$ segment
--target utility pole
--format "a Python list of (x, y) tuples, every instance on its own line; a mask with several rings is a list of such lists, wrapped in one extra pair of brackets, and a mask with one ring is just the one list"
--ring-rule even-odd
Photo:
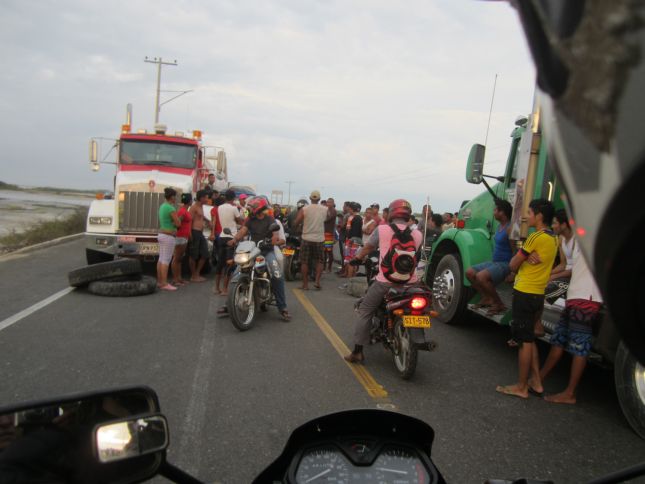
[(156, 93), (155, 110), (154, 125), (158, 124), (159, 120), (160, 104), (160, 91), (161, 69), (162, 65), (178, 66), (176, 59), (172, 62), (167, 62), (163, 61), (161, 57), (154, 57), (151, 61), (146, 55), (144, 62), (157, 64), (157, 80)]
[(291, 187), (291, 185), (295, 183), (295, 181), (286, 181), (285, 184), (286, 182), (289, 186), (288, 193), (288, 205), (290, 206)]

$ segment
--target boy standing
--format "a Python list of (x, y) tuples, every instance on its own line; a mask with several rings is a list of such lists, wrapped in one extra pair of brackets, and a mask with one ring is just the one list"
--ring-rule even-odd
[[(511, 328), (512, 344), (519, 346), (518, 355), (519, 377), (517, 384), (505, 386), (497, 386), (496, 390), (504, 394), (528, 399), (529, 390), (541, 394), (543, 390), (539, 372), (539, 364), (537, 347), (535, 343), (535, 324), (541, 315), (544, 303), (544, 293), (557, 252), (557, 240), (547, 224), (553, 220), (554, 210), (552, 203), (544, 199), (535, 199), (530, 202), (527, 221), (529, 226), (537, 230), (528, 236), (521, 249), (514, 255), (509, 264), (512, 273), (517, 273), (514, 284)], [(529, 387), (529, 372), (532, 372), (532, 387)]]

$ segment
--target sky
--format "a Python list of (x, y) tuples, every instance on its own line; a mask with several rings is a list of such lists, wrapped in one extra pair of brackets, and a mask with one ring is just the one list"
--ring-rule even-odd
[[(133, 128), (153, 128), (156, 66), (143, 61), (147, 55), (179, 63), (162, 70), (162, 90), (191, 92), (161, 107), (160, 119), (171, 131), (201, 129), (206, 143), (226, 148), (230, 182), (255, 186), (260, 194), (282, 189), (286, 203), (291, 180), (291, 203), (315, 189), (339, 202), (347, 200), (385, 205), (395, 198), (407, 198), (417, 212), (428, 197), (434, 211), (453, 211), (484, 188), (465, 183), (466, 160), (471, 144), (485, 142), (495, 75), (497, 79), (484, 173), (502, 175), (516, 116), (531, 112), (535, 74), (515, 10), (506, 3), (469, 0), (324, 0), (157, 0), (153, 1), (5, 0), (0, 8), (0, 41), (3, 63), (0, 73), (0, 180), (21, 185), (111, 190), (115, 167), (104, 163), (97, 174), (89, 170), (88, 147), (91, 137), (116, 138), (125, 119), (126, 103), (133, 104)], [(162, 102), (175, 95), (162, 92)]]

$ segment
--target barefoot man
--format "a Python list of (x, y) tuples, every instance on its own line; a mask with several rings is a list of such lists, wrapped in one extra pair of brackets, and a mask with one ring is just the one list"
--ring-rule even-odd
[[(537, 230), (530, 234), (519, 251), (514, 255), (510, 262), (510, 270), (517, 273), (514, 283), (511, 330), (513, 345), (518, 346), (518, 360), (519, 374), (518, 383), (506, 386), (496, 386), (499, 393), (528, 399), (529, 390), (539, 394), (544, 393), (539, 373), (539, 363), (537, 346), (535, 342), (535, 325), (542, 312), (544, 301), (544, 294), (557, 251), (557, 241), (548, 224), (552, 221), (554, 213), (553, 205), (548, 201), (540, 198), (530, 201), (527, 221), (529, 227), (533, 227)], [(529, 387), (529, 372), (533, 378)]]
[(546, 396), (545, 400), (554, 403), (576, 404), (576, 389), (584, 371), (592, 344), (594, 323), (598, 317), (602, 304), (602, 297), (577, 243), (573, 247), (573, 264), (565, 308), (551, 338), (551, 349), (544, 365), (540, 372), (540, 377), (543, 381), (559, 361), (565, 350), (572, 355), (570, 377), (567, 387), (560, 393)]
[(208, 192), (205, 190), (199, 190), (196, 195), (196, 201), (191, 207), (189, 211), (192, 218), (191, 237), (191, 242), (189, 252), (189, 264), (191, 272), (191, 282), (203, 282), (207, 280), (200, 275), (202, 269), (209, 255), (207, 243), (203, 233), (204, 225), (204, 216), (203, 207), (208, 197)]

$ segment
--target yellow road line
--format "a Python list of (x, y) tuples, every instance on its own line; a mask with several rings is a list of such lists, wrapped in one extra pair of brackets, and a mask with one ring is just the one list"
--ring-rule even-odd
[[(300, 289), (292, 289), (295, 295), (337, 352), (342, 357), (350, 352), (349, 348), (345, 344), (325, 319)], [(362, 365), (352, 364), (347, 362), (343, 360), (351, 370), (356, 378), (362, 385), (370, 396), (381, 403), (389, 403), (387, 400), (388, 393), (373, 377), (367, 369)]]

